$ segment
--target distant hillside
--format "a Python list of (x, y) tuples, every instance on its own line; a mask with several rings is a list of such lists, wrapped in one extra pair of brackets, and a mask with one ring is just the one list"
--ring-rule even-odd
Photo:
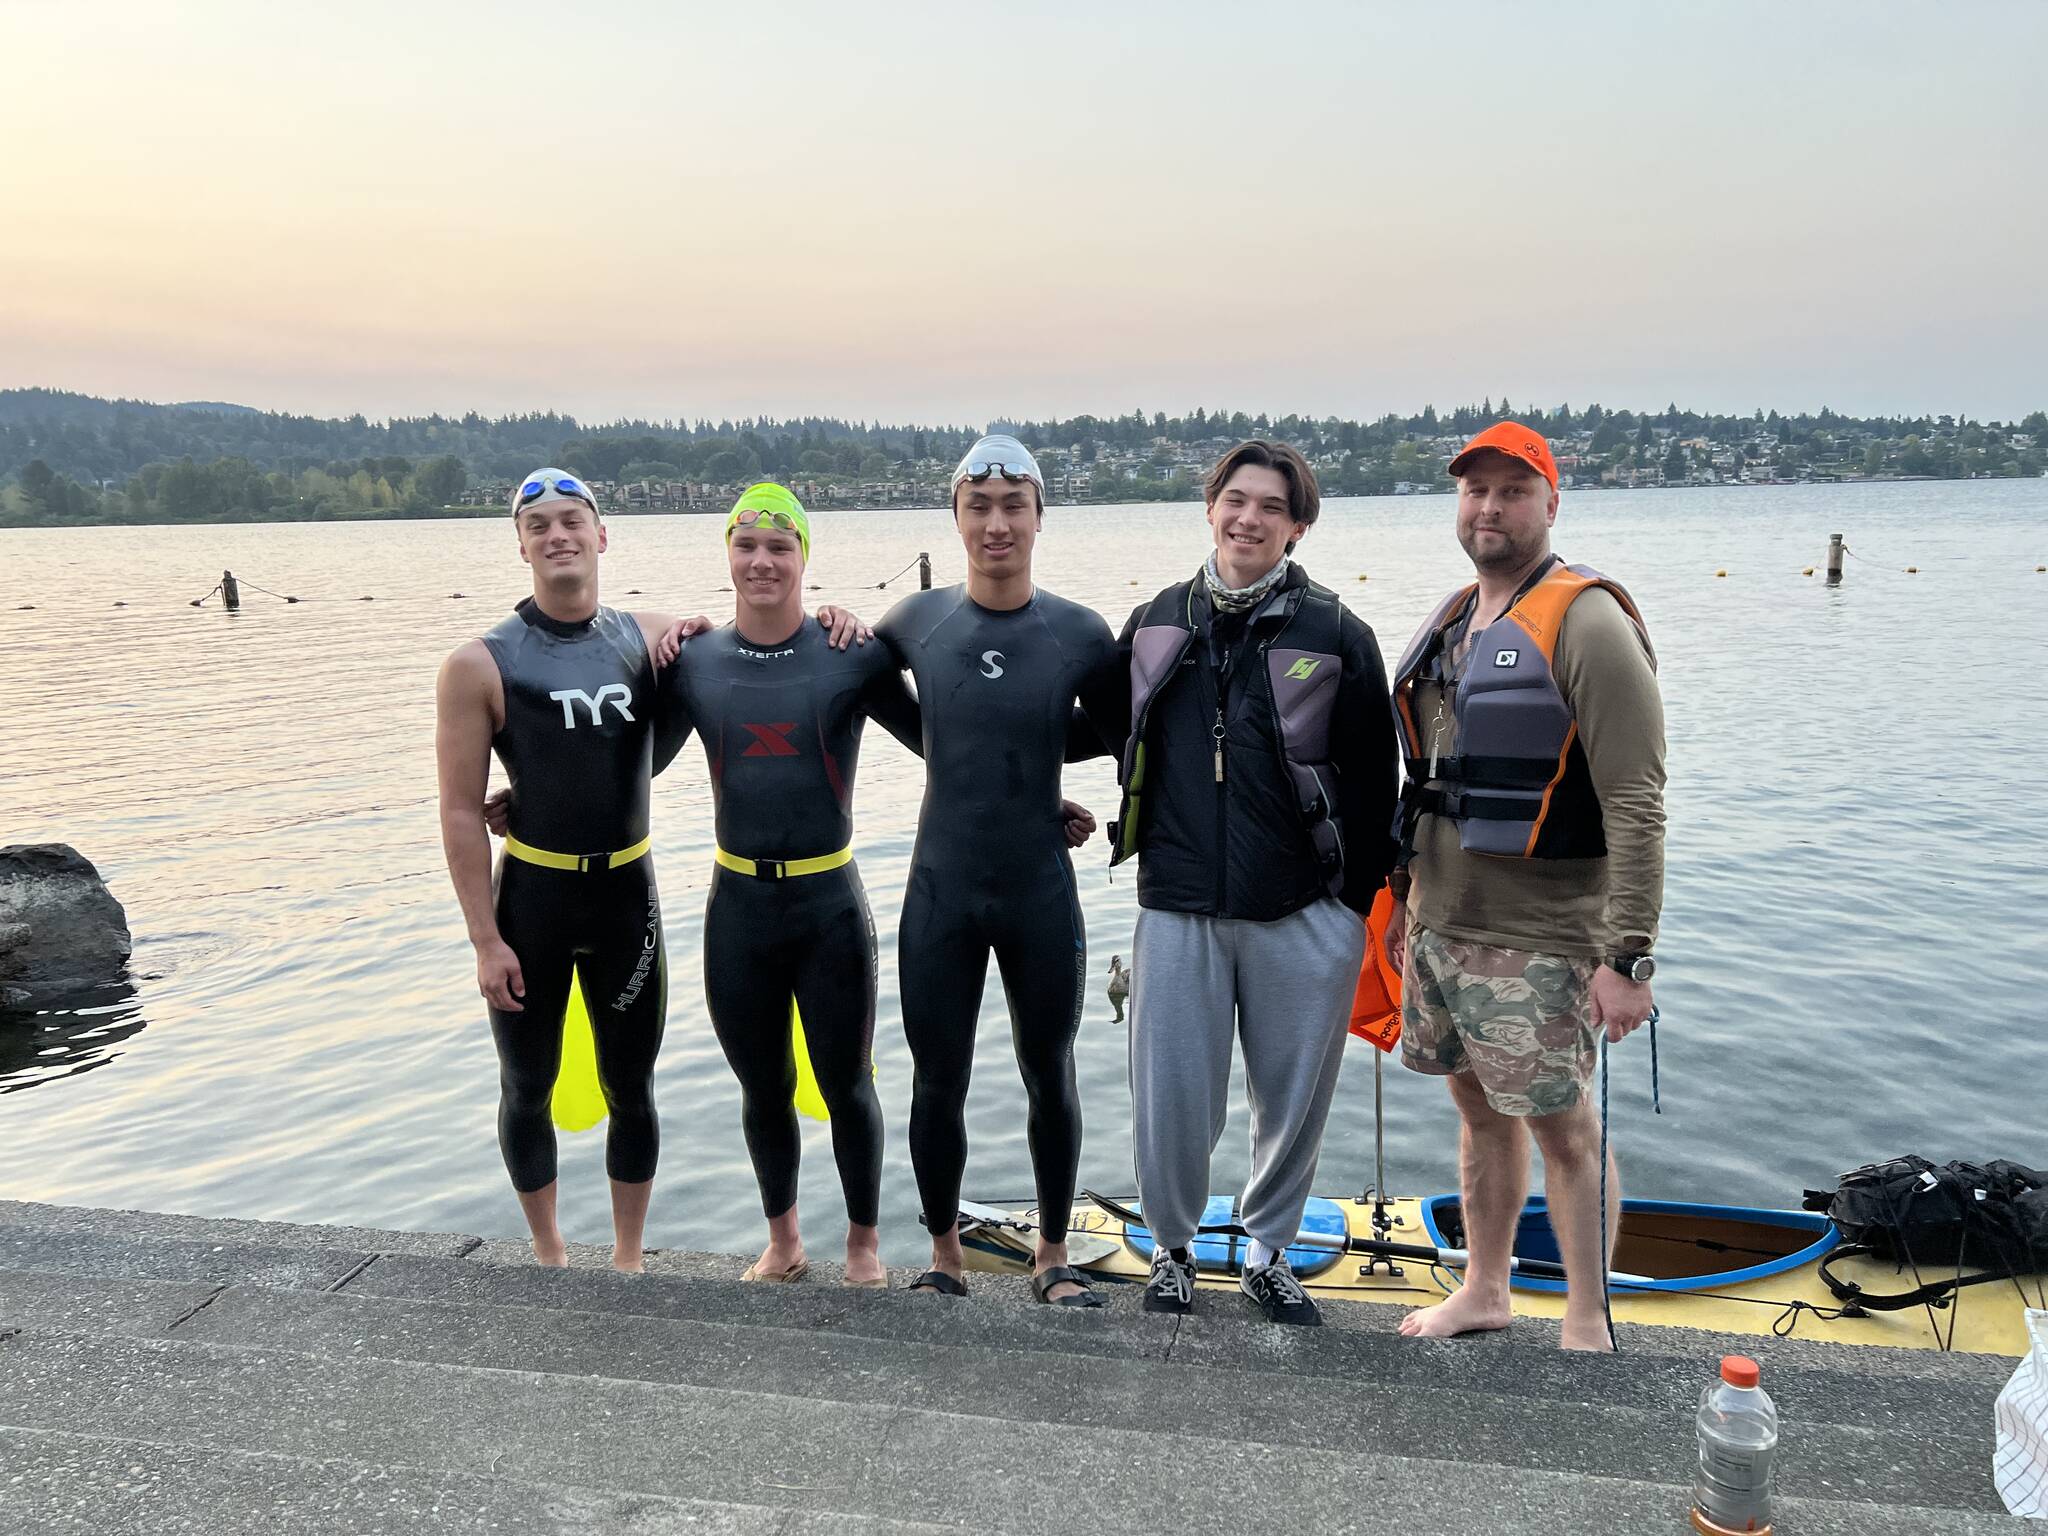
[[(824, 505), (943, 505), (950, 468), (978, 428), (887, 425), (829, 419), (583, 423), (555, 412), (505, 417), (313, 418), (213, 402), (164, 404), (28, 389), (0, 391), (0, 525), (433, 515), (460, 502), (494, 501), (535, 464), (563, 464), (605, 488), (617, 508), (678, 509), (722, 505), (753, 479), (782, 479)], [(1203, 472), (1230, 443), (1254, 436), (1282, 439), (1308, 454), (1326, 496), (1443, 490), (1445, 465), (1469, 435), (1502, 418), (1523, 421), (1550, 437), (1567, 484), (1576, 487), (1753, 484), (1816, 480), (2040, 476), (2048, 462), (2048, 413), (2004, 424), (1951, 417), (1855, 418), (1833, 413), (1721, 415), (1680, 409), (1523, 408), (1489, 400), (1440, 413), (1432, 406), (1367, 422), (1217, 411), (988, 423), (989, 429), (1013, 431), (1037, 452), (1056, 500), (1106, 502), (1198, 497)]]

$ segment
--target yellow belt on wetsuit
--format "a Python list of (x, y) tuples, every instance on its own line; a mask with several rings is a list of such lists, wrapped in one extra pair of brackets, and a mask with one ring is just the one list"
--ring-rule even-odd
[(626, 848), (614, 852), (583, 855), (563, 854), (536, 848), (508, 835), (504, 838), (507, 855), (537, 866), (580, 872), (599, 871), (621, 867), (637, 860), (649, 852), (651, 845), (651, 834)]
[(816, 857), (791, 860), (753, 860), (730, 854), (722, 848), (715, 849), (715, 862), (722, 867), (739, 873), (764, 879), (777, 880), (815, 874), (845, 866), (853, 860), (853, 850), (850, 845), (834, 853)]

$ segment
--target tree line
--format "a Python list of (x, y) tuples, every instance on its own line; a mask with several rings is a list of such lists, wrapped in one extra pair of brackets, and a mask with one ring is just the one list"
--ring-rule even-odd
[[(878, 481), (935, 483), (981, 429), (969, 426), (896, 426), (831, 418), (583, 422), (555, 412), (494, 417), (314, 418), (206, 402), (173, 406), (33, 389), (0, 391), (0, 525), (439, 516), (473, 484), (503, 484), (541, 463), (561, 464), (600, 482), (691, 482), (733, 487), (761, 477), (852, 486)], [(1708, 473), (1717, 459), (1779, 471), (1953, 477), (2042, 474), (2048, 447), (2048, 415), (2038, 410), (2013, 424), (1944, 416), (1854, 418), (1834, 412), (1721, 414), (1560, 406), (1529, 410), (1491, 400), (1364, 421), (1228, 411), (990, 421), (988, 430), (1011, 430), (1095, 500), (1160, 500), (1194, 495), (1205, 451), (1254, 435), (1282, 438), (1311, 455), (1329, 495), (1376, 494), (1440, 479), (1444, 446), (1505, 417), (1527, 421), (1576, 453), (1588, 478), (1614, 469), (1678, 482)]]

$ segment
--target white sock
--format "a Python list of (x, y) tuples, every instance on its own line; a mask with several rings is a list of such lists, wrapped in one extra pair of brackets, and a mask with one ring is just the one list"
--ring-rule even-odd
[(1250, 1239), (1245, 1264), (1246, 1269), (1272, 1264), (1278, 1255), (1278, 1251), (1255, 1238)]

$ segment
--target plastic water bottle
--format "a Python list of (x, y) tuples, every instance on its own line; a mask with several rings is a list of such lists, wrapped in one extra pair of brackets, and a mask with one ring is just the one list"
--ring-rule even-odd
[(1692, 1526), (1707, 1536), (1771, 1532), (1770, 1481), (1778, 1434), (1777, 1412), (1770, 1398), (1759, 1386), (1759, 1367), (1752, 1358), (1730, 1355), (1721, 1360), (1720, 1379), (1703, 1390), (1697, 1415), (1698, 1463)]

